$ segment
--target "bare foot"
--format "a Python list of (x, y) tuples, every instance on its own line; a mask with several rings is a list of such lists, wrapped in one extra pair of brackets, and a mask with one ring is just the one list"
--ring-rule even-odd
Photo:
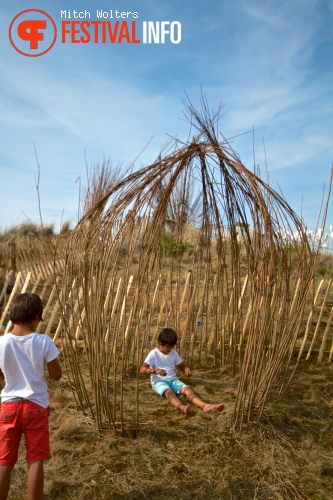
[(224, 405), (222, 404), (205, 404), (203, 408), (203, 411), (206, 413), (215, 413), (223, 411), (224, 407)]
[(190, 404), (186, 405), (179, 404), (178, 408), (182, 413), (186, 415), (190, 412), (190, 408), (191, 406)]

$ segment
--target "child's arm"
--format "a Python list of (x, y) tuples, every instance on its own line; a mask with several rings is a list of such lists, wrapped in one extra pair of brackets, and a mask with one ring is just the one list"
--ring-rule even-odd
[(178, 369), (179, 369), (185, 373), (185, 375), (190, 376), (191, 376), (192, 373), (190, 368), (188, 366), (187, 367), (183, 361), (182, 363), (181, 363), (175, 367)]
[(140, 374), (149, 374), (155, 373), (159, 375), (164, 376), (166, 375), (166, 371), (162, 369), (151, 368), (150, 365), (145, 362), (144, 362), (141, 367), (140, 370)]
[(47, 363), (47, 366), (50, 378), (51, 378), (56, 381), (57, 381), (61, 378), (62, 374), (62, 370), (60, 364), (57, 357), (55, 359)]
[(3, 381), (4, 379), (4, 375), (2, 371), (1, 370), (0, 368), (0, 381)]

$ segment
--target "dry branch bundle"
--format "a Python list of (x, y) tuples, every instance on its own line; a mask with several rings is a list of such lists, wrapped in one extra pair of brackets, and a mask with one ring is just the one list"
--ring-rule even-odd
[[(204, 97), (201, 110), (197, 111), (190, 103), (186, 103), (185, 111), (191, 124), (199, 132), (193, 139), (183, 144), (175, 142), (174, 149), (159, 157), (154, 163), (120, 178), (115, 176), (113, 186), (82, 218), (70, 236), (66, 254), (62, 308), (64, 349), (76, 396), (82, 408), (90, 411), (100, 427), (115, 428), (115, 421), (138, 421), (139, 390), (138, 368), (146, 351), (151, 348), (160, 327), (167, 325), (175, 327), (180, 335), (179, 347), (182, 356), (216, 364), (230, 365), (234, 373), (239, 373), (239, 383), (234, 413), (234, 424), (239, 427), (258, 407), (261, 412), (271, 388), (290, 363), (292, 350), (302, 325), (299, 320), (302, 316), (315, 262), (315, 255), (310, 249), (303, 224), (281, 194), (276, 192), (256, 174), (247, 169), (225, 139), (219, 140), (217, 130), (219, 114), (211, 115)], [(282, 237), (283, 230), (299, 236), (286, 247)], [(125, 408), (123, 394), (134, 390), (132, 406)], [(88, 361), (89, 373), (81, 371), (81, 355)], [(84, 353), (77, 349), (78, 339), (84, 339)], [(291, 292), (297, 282), (297, 293), (291, 301)]]

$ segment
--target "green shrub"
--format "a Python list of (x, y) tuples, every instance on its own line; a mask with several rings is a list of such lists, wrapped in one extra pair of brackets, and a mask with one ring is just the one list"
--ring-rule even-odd
[(160, 252), (163, 254), (168, 256), (183, 255), (184, 253), (193, 254), (194, 249), (193, 245), (187, 242), (177, 242), (172, 239), (170, 235), (166, 234), (162, 234), (160, 240)]
[(322, 276), (324, 277), (326, 275), (327, 271), (328, 271), (326, 267), (319, 267), (318, 269), (317, 267), (317, 272)]

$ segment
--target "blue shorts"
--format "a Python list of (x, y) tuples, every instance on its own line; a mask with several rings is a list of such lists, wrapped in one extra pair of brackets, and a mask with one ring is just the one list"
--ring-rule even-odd
[(189, 386), (181, 381), (177, 378), (173, 378), (175, 379), (171, 379), (155, 382), (152, 386), (153, 389), (156, 393), (165, 398), (164, 394), (166, 390), (170, 389), (174, 391), (176, 394), (180, 394), (181, 390), (184, 388), (189, 387)]

